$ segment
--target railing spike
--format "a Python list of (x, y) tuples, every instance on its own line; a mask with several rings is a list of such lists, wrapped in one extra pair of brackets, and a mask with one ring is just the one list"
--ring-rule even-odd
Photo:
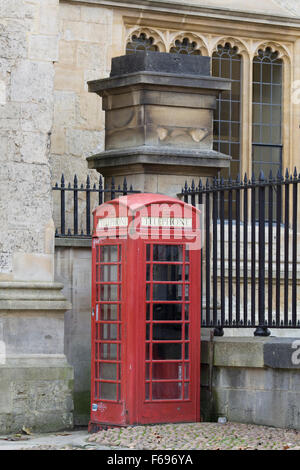
[(277, 179), (280, 180), (282, 179), (282, 173), (280, 168), (279, 167), (277, 174)]
[(297, 177), (297, 169), (295, 165), (294, 170), (294, 179), (298, 178)]
[(270, 169), (269, 176), (269, 180), (272, 181), (273, 180), (273, 176), (272, 169)]
[(261, 168), (259, 175), (259, 181), (264, 182), (265, 180), (264, 174), (262, 169)]
[(285, 173), (285, 178), (288, 179), (289, 179), (289, 172), (287, 167)]

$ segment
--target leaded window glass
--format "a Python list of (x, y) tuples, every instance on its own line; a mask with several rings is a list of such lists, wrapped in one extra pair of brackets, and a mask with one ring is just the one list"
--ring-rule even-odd
[(170, 48), (170, 53), (176, 53), (190, 55), (201, 55), (201, 51), (197, 48), (197, 43), (193, 41), (194, 42), (190, 42), (188, 38), (184, 38), (181, 42), (179, 39), (175, 40), (175, 44), (174, 46)]
[(154, 44), (154, 38), (152, 37), (147, 37), (145, 33), (140, 33), (140, 35), (138, 36), (134, 34), (131, 36), (131, 40), (127, 43), (126, 50), (126, 54), (130, 54), (134, 53), (138, 51), (158, 51), (158, 47)]
[(233, 47), (227, 43), (223, 46), (219, 45), (212, 56), (212, 76), (230, 79), (232, 84), (230, 91), (225, 91), (220, 94), (217, 100), (217, 105), (214, 114), (214, 131), (213, 146), (214, 150), (231, 156), (232, 160), (229, 169), (223, 169), (220, 174), (226, 179), (231, 178), (235, 180), (240, 173), (240, 143), (241, 113), (241, 85), (242, 63), (242, 58), (238, 53), (237, 47)]
[(281, 169), (282, 163), (282, 77), (283, 66), (282, 60), (278, 58), (278, 52), (274, 52), (268, 47), (264, 50), (259, 50), (257, 55), (253, 61), (253, 122), (252, 128), (253, 132), (252, 143), (252, 160), (254, 173), (257, 177), (261, 169), (267, 177), (271, 169), (274, 176)]

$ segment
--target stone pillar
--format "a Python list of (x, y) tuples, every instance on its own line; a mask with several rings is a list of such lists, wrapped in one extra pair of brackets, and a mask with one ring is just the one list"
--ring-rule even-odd
[(111, 77), (88, 82), (90, 92), (94, 92), (102, 97), (102, 106), (105, 111), (105, 152), (88, 157), (89, 168), (95, 168), (109, 180), (113, 175), (117, 185), (126, 176), (128, 183), (133, 184), (134, 188), (146, 192), (162, 193), (173, 196), (180, 192), (185, 180), (216, 176), (220, 169), (229, 166), (230, 157), (213, 150), (213, 111), (216, 106), (216, 98), (221, 91), (230, 89), (230, 82), (224, 79), (212, 77), (210, 73), (210, 57), (203, 57), (151, 52), (140, 52), (112, 59)]
[(63, 285), (54, 282), (54, 225), (52, 219), (52, 194), (50, 178), (49, 151), (53, 113), (53, 97), (54, 61), (58, 60), (58, 16), (59, 0), (15, 0), (1, 5), (1, 15), (5, 25), (0, 44), (0, 87), (1, 91), (0, 120), (0, 202), (1, 223), (0, 238), (0, 433), (20, 431), (24, 425), (34, 430), (45, 431), (62, 429), (72, 426), (72, 392), (73, 370), (68, 364), (64, 352), (64, 312), (71, 307), (61, 292)]

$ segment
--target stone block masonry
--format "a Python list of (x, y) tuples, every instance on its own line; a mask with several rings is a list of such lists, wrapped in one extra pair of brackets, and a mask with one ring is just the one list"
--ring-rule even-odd
[(226, 416), (229, 421), (265, 425), (284, 428), (300, 429), (300, 342), (294, 338), (257, 338), (225, 337), (223, 338), (214, 338), (213, 347), (213, 367), (209, 369), (209, 341), (204, 338), (202, 342), (201, 401), (203, 419), (215, 421), (219, 416)]
[(54, 64), (58, 59), (58, 22), (59, 0), (1, 0), (0, 48), (0, 77), (1, 89), (0, 112), (0, 210), (1, 218), (0, 241), (0, 342), (2, 348), (0, 366), (0, 434), (21, 431), (23, 425), (37, 431), (53, 431), (73, 426), (73, 369), (68, 363), (64, 354), (64, 312), (71, 307), (61, 292), (63, 285), (54, 282), (54, 224), (52, 218), (52, 207), (51, 174), (49, 154), (54, 109)]

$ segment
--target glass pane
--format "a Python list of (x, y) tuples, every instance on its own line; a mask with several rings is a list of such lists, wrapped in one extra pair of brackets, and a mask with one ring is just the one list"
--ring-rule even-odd
[(113, 281), (117, 282), (118, 280), (118, 265), (101, 265), (100, 268), (100, 280), (103, 282), (108, 282)]
[(189, 383), (185, 383), (184, 386), (184, 399), (188, 399), (189, 397)]
[(153, 324), (153, 339), (156, 340), (181, 340), (182, 338), (182, 325), (180, 324)]
[(185, 379), (189, 379), (189, 372), (190, 366), (189, 368), (189, 363), (185, 363), (184, 366), (185, 374), (184, 372), (184, 377)]
[(153, 320), (181, 320), (182, 316), (182, 305), (180, 304), (153, 304)]
[(148, 342), (146, 345), (146, 360), (150, 360), (150, 346)]
[(165, 379), (181, 379), (182, 377), (182, 364), (180, 363), (171, 363), (165, 362), (163, 363), (153, 363), (152, 366), (152, 379), (156, 380)]
[(149, 321), (150, 319), (150, 313), (151, 309), (150, 304), (147, 304), (146, 307), (146, 321)]
[(189, 340), (189, 324), (186, 324), (185, 327), (185, 340)]
[(100, 344), (100, 359), (115, 360), (119, 359), (118, 358), (118, 351), (117, 344)]
[(150, 399), (150, 385), (147, 383), (145, 386), (145, 399), (148, 400)]
[(182, 397), (182, 383), (175, 382), (173, 383), (153, 383), (152, 386), (152, 398), (153, 400), (164, 399), (181, 399)]
[(181, 281), (182, 279), (182, 265), (155, 265), (154, 263), (153, 268), (153, 280), (158, 281)]
[(118, 262), (118, 246), (116, 245), (109, 245), (107, 246), (103, 246), (101, 247), (100, 256), (100, 261), (103, 262)]
[(148, 380), (150, 379), (150, 364), (148, 364), (150, 363), (146, 364), (145, 371), (145, 379)]
[(100, 339), (103, 340), (117, 340), (118, 338), (118, 325), (116, 324), (101, 324), (100, 327)]
[(100, 304), (100, 320), (117, 321), (118, 319), (118, 305), (116, 304)]
[(119, 300), (118, 294), (120, 289), (119, 285), (109, 284), (111, 285), (101, 285), (100, 288), (100, 300), (103, 301), (115, 301)]
[(182, 261), (182, 246), (176, 245), (154, 245), (153, 248), (153, 260), (156, 261)]
[(186, 360), (189, 359), (189, 344), (187, 344), (189, 343), (185, 344), (185, 358)]
[(189, 318), (189, 304), (185, 304), (185, 320), (188, 320)]
[(178, 301), (182, 299), (182, 285), (167, 284), (153, 284), (153, 300), (161, 300), (174, 301)]
[(111, 379), (113, 380), (117, 380), (117, 364), (109, 364), (101, 363), (100, 366), (100, 379), (104, 379), (107, 380)]
[(100, 383), (100, 397), (101, 399), (116, 400), (117, 398), (117, 384), (107, 383)]
[(153, 349), (153, 360), (157, 360), (164, 359), (162, 360), (182, 359), (182, 345), (179, 343), (167, 343), (165, 344), (161, 343), (159, 344), (154, 344), (152, 345)]

